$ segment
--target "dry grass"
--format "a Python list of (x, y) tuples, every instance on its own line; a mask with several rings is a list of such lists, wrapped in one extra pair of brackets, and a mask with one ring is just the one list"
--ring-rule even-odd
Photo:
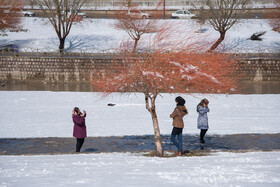
[[(206, 156), (210, 155), (211, 151), (197, 150), (193, 150), (191, 151), (190, 151), (181, 156), (178, 156), (179, 157), (185, 157), (202, 156)], [(177, 151), (165, 151), (164, 154), (163, 158), (168, 158), (177, 157)], [(152, 157), (156, 157), (155, 152), (153, 151), (149, 151), (151, 152), (144, 153), (143, 156)]]

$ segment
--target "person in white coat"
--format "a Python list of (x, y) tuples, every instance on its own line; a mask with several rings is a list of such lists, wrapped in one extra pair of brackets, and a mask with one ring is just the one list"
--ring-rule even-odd
[(204, 137), (209, 128), (208, 123), (208, 118), (207, 113), (210, 111), (208, 106), (209, 102), (207, 99), (203, 99), (197, 106), (197, 111), (199, 115), (197, 121), (197, 128), (200, 129), (200, 143), (204, 144), (205, 142)]

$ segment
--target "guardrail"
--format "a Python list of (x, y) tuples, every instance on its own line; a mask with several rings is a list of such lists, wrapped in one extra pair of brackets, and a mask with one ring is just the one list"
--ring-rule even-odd
[(257, 53), (277, 53), (275, 54), (279, 53), (278, 54), (280, 53), (280, 49), (276, 49), (272, 48), (270, 49), (236, 49), (229, 51), (232, 53), (238, 54), (238, 53), (242, 54), (246, 53), (244, 54)]
[(10, 48), (8, 49), (0, 50), (0, 55), (3, 56), (19, 56), (46, 57), (92, 57), (101, 56), (99, 57), (111, 56), (115, 54), (116, 54), (115, 49), (107, 49), (103, 50), (97, 49), (88, 49), (72, 50), (68, 50), (61, 52), (56, 48), (57, 49), (53, 49), (51, 48), (47, 49), (41, 48), (42, 49), (30, 48), (23, 48), (19, 49), (15, 48)]
[[(93, 48), (83, 49), (67, 50), (63, 52), (58, 52), (60, 51), (56, 48), (57, 49), (51, 48), (47, 49), (43, 48), (39, 49), (33, 48), (11, 48), (7, 49), (0, 49), (0, 56), (16, 56), (37, 57), (63, 57), (63, 58), (67, 57), (71, 58), (72, 57), (79, 58), (95, 57), (99, 57), (103, 58), (115, 55), (117, 54), (116, 49), (106, 49), (102, 50)], [(238, 49), (234, 50), (226, 51), (221, 51), (224, 53), (228, 53), (233, 54), (236, 56), (242, 56), (247, 58), (262, 57), (273, 57), (280, 58), (280, 50), (278, 49)]]

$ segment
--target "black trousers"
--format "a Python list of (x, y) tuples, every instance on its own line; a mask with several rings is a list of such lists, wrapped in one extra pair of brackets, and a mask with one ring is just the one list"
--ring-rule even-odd
[(76, 152), (80, 152), (80, 150), (84, 142), (84, 139), (86, 138), (77, 138), (76, 148)]
[(200, 141), (201, 143), (205, 143), (204, 138), (205, 135), (208, 129), (201, 129), (200, 134)]

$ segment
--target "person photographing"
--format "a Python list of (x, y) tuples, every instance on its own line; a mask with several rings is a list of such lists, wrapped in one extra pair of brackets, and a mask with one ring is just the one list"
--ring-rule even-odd
[(86, 127), (85, 123), (86, 111), (83, 110), (83, 114), (78, 107), (75, 107), (72, 112), (72, 117), (74, 124), (73, 135), (76, 139), (77, 140), (76, 147), (76, 152), (80, 152), (82, 146), (86, 137), (87, 137)]
[(205, 142), (204, 137), (209, 128), (208, 123), (208, 118), (207, 113), (210, 111), (208, 107), (209, 101), (207, 99), (203, 99), (197, 106), (197, 111), (199, 115), (198, 114), (197, 124), (197, 128), (200, 129), (200, 143), (204, 144)]

